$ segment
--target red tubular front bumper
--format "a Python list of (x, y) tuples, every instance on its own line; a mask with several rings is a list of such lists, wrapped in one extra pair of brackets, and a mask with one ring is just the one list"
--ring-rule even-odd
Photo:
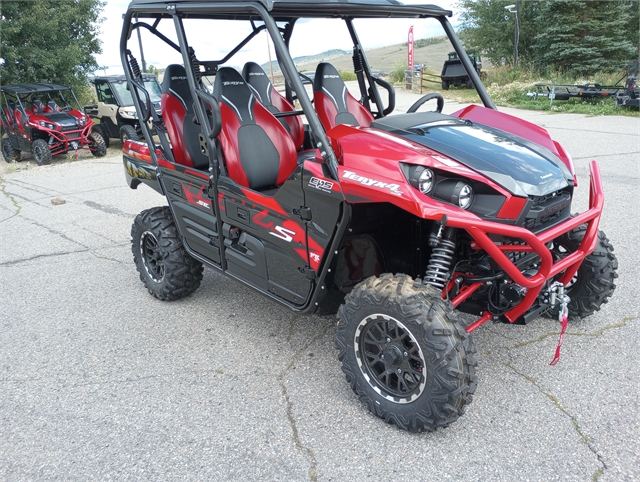
[[(536, 300), (545, 282), (559, 273), (565, 271), (559, 281), (564, 284), (571, 280), (585, 257), (594, 250), (597, 242), (599, 222), (604, 202), (604, 197), (598, 164), (593, 160), (590, 165), (591, 174), (589, 208), (588, 210), (542, 233), (536, 235), (524, 228), (480, 220), (469, 226), (468, 222), (458, 221), (454, 218), (449, 218), (447, 226), (464, 229), (472, 236), (477, 245), (496, 261), (515, 283), (528, 289), (527, 293), (521, 302), (503, 315), (512, 323), (528, 311)], [(577, 250), (554, 263), (552, 255), (545, 244), (583, 224), (588, 225), (583, 241)], [(539, 255), (541, 263), (538, 272), (530, 277), (526, 277), (504, 253), (508, 251), (513, 252), (534, 252)], [(489, 238), (490, 233), (519, 239), (525, 242), (525, 245), (497, 245)], [(486, 312), (481, 318), (467, 328), (469, 332), (474, 330), (492, 317)], [(468, 289), (454, 300), (455, 305), (459, 304), (475, 290)]]

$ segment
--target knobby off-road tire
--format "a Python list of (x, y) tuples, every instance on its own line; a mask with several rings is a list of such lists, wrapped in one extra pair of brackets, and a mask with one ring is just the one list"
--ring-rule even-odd
[(48, 144), (45, 140), (41, 139), (37, 139), (33, 141), (31, 148), (32, 153), (37, 164), (41, 166), (42, 165), (49, 165), (52, 160), (52, 156), (50, 148)]
[(104, 157), (107, 152), (107, 147), (104, 139), (101, 133), (95, 130), (90, 133), (89, 139), (91, 142), (89, 147), (90, 147), (92, 155), (96, 157)]
[(106, 148), (109, 148), (110, 142), (110, 140), (104, 129), (101, 125), (97, 124), (92, 127), (92, 133), (96, 132), (102, 136)]
[(132, 241), (132, 250), (135, 264), (141, 280), (151, 294), (161, 300), (173, 301), (188, 296), (197, 290), (203, 277), (203, 265), (188, 254), (181, 241), (172, 215), (169, 207), (156, 207), (141, 212), (136, 218), (131, 229)]
[(11, 143), (9, 138), (3, 138), (1, 142), (2, 152), (4, 158), (7, 163), (16, 162), (20, 161), (21, 157), (21, 152), (13, 147)]
[(466, 405), (470, 403), (477, 384), (475, 350), (470, 336), (459, 321), (450, 304), (442, 300), (439, 290), (414, 282), (410, 276), (385, 274), (380, 277), (370, 277), (355, 287), (338, 311), (339, 320), (335, 343), (346, 379), (359, 398), (373, 414), (403, 429), (413, 432), (432, 431), (439, 427), (447, 427), (461, 416)]
[[(567, 293), (571, 300), (568, 306), (569, 312), (569, 318), (582, 318), (590, 315), (599, 310), (602, 304), (607, 303), (616, 288), (615, 280), (618, 276), (617, 271), (618, 266), (617, 257), (612, 253), (614, 249), (603, 231), (599, 231), (595, 250), (585, 258), (572, 281), (567, 286)], [(586, 225), (582, 225), (554, 240), (551, 250), (555, 258), (559, 259), (577, 250), (583, 239), (586, 232)], [(549, 315), (557, 317), (557, 309)]]
[(128, 125), (123, 125), (120, 129), (120, 138), (123, 144), (128, 140), (134, 140), (132, 141), (140, 140), (136, 130), (133, 126), (126, 124)]

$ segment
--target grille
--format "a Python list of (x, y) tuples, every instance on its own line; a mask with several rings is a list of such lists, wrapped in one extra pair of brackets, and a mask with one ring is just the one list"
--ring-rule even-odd
[(531, 203), (529, 210), (521, 226), (534, 232), (542, 230), (556, 224), (569, 217), (571, 202), (571, 192), (568, 187), (564, 189), (542, 196), (530, 196)]

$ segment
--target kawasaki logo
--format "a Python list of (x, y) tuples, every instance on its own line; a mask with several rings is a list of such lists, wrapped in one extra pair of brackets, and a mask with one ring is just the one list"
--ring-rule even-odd
[(354, 173), (346, 170), (343, 174), (343, 178), (353, 180), (362, 184), (366, 186), (371, 186), (380, 188), (387, 189), (394, 195), (402, 195), (402, 192), (398, 189), (401, 187), (397, 184), (390, 184), (379, 181), (372, 179), (360, 176)]

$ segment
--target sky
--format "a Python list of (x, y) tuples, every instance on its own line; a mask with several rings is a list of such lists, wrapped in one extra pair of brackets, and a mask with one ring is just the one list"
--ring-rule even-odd
[[(409, 27), (414, 25), (414, 37), (418, 39), (443, 34), (441, 26), (435, 21), (412, 19), (388, 19), (386, 20), (356, 20), (355, 27), (361, 42), (365, 48), (375, 48), (407, 41)], [(352, 45), (343, 22), (335, 20), (329, 21), (315, 20), (297, 24), (291, 42), (291, 57), (316, 54), (332, 49), (351, 49)], [(238, 44), (247, 34), (249, 30), (229, 29), (228, 23), (217, 22), (214, 26), (193, 20), (189, 24), (185, 23), (188, 42), (195, 48), (197, 57), (201, 60), (216, 60), (223, 57), (229, 47)], [(123, 73), (119, 51), (119, 45), (122, 28), (122, 16), (126, 11), (130, 0), (107, 0), (103, 12), (100, 37), (103, 53), (96, 56), (100, 69), (97, 75), (114, 75)], [(182, 63), (180, 56), (148, 32), (142, 31), (142, 37), (146, 66), (153, 65), (157, 68), (163, 68), (172, 63)], [(249, 60), (261, 63), (268, 61), (269, 51), (275, 61), (275, 56), (272, 43), (268, 51), (266, 33), (261, 33), (230, 61), (231, 66), (240, 66)], [(446, 9), (455, 10), (456, 0), (405, 0), (404, 4), (435, 4)], [(158, 29), (171, 39), (175, 39), (172, 21), (163, 20)], [(138, 42), (133, 38), (128, 42), (133, 54), (140, 60)], [(455, 15), (450, 21), (455, 22)]]

